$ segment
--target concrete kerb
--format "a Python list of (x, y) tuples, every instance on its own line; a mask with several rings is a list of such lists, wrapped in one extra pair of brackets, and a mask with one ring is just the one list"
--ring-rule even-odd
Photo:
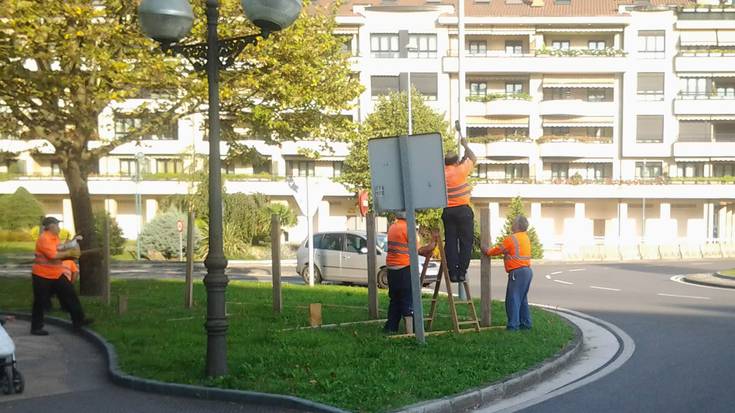
[(449, 396), (434, 400), (422, 402), (402, 408), (396, 411), (402, 413), (454, 413), (461, 412), (499, 400), (512, 397), (533, 386), (549, 378), (575, 361), (582, 351), (583, 345), (583, 338), (581, 330), (567, 319), (562, 319), (574, 329), (575, 335), (573, 340), (558, 353), (546, 360), (526, 370), (516, 373), (502, 381), (495, 382), (489, 385), (469, 390), (457, 395)]
[(735, 289), (735, 279), (716, 273), (710, 274), (690, 274), (682, 277), (682, 281), (687, 283), (705, 286), (708, 287), (715, 287), (720, 288)]
[[(170, 383), (136, 377), (125, 373), (119, 369), (117, 355), (114, 347), (98, 334), (88, 329), (81, 329), (81, 336), (99, 348), (106, 357), (108, 374), (112, 382), (118, 385), (140, 391), (161, 394), (171, 396), (223, 401), (254, 405), (261, 405), (279, 408), (299, 410), (307, 412), (330, 413), (348, 413), (348, 411), (298, 397), (248, 391), (221, 389), (190, 385)], [(45, 317), (46, 321), (50, 324), (70, 329), (72, 325), (69, 321), (54, 317)], [(6, 311), (1, 314), (13, 315), (24, 320), (31, 320), (28, 313)]]

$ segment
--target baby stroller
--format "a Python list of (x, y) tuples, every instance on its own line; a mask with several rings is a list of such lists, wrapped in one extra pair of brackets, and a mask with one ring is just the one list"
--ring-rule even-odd
[(16, 369), (15, 348), (14, 343), (3, 327), (6, 321), (0, 317), (0, 390), (5, 394), (22, 393), (24, 390), (24, 380), (22, 374)]

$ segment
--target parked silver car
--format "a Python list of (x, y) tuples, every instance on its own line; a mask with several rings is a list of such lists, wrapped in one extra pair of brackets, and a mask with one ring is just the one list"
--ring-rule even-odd
[[(340, 232), (323, 232), (314, 234), (314, 278), (316, 284), (325, 281), (358, 284), (367, 284), (367, 236), (365, 231), (344, 231)], [(387, 288), (388, 280), (386, 263), (387, 233), (378, 233), (376, 239), (377, 249), (376, 265), (377, 275), (377, 283), (379, 288)], [(308, 283), (308, 244), (306, 239), (300, 246), (297, 252), (297, 270), (303, 279)], [(439, 270), (439, 263), (430, 260), (424, 284), (425, 286), (435, 281)], [(423, 267), (425, 257), (419, 256), (419, 272)]]

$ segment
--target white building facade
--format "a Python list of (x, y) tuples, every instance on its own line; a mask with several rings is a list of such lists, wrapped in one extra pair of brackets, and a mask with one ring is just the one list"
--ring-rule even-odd
[[(451, 123), (458, 119), (479, 160), (474, 176), (473, 205), (489, 210), (494, 235), (500, 232), (510, 198), (522, 196), (531, 222), (551, 256), (575, 259), (663, 258), (735, 255), (735, 5), (715, 1), (653, 0), (648, 2), (613, 0), (522, 1), (518, 0), (465, 1), (462, 8), (456, 1), (365, 1), (349, 1), (340, 9), (338, 34), (344, 36), (355, 72), (366, 89), (351, 115), (357, 122), (366, 119), (379, 96), (406, 88), (409, 71), (413, 86)], [(97, 208), (104, 208), (117, 218), (128, 238), (135, 238), (141, 225), (154, 216), (163, 197), (190, 192), (193, 184), (175, 179), (194, 158), (208, 153), (202, 116), (186, 117), (156, 137), (121, 146), (100, 161), (98, 174), (90, 179), (90, 190)], [(354, 196), (332, 179), (340, 174), (349, 146), (334, 143), (327, 152), (316, 142), (287, 143), (278, 148), (253, 139), (247, 142), (268, 159), (260, 164), (234, 164), (223, 170), (228, 192), (263, 193), (301, 212), (295, 199), (304, 197), (308, 177), (316, 231), (364, 228)], [(27, 150), (38, 143), (3, 140), (0, 149), (20, 153), (0, 169), (8, 178), (0, 183), (0, 193), (10, 193), (22, 185), (44, 202), (47, 211), (71, 222), (71, 204), (57, 166), (29, 156)], [(112, 110), (100, 116), (100, 127), (109, 139), (135, 120), (116, 118)], [(296, 227), (289, 230), (288, 242), (300, 242), (306, 234), (306, 220), (302, 215)], [(136, 160), (140, 158), (149, 179), (134, 182)], [(304, 148), (322, 152), (316, 160), (305, 157)], [(136, 209), (135, 194), (142, 196), (141, 206)]]

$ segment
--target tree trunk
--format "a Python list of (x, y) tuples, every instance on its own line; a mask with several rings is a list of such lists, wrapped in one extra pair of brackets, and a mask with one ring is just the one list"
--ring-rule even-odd
[[(76, 232), (82, 235), (83, 239), (80, 244), (82, 250), (89, 250), (98, 245), (94, 228), (94, 219), (91, 200), (88, 189), (87, 176), (82, 173), (78, 160), (68, 158), (63, 172), (69, 191)], [(88, 296), (101, 296), (105, 289), (104, 280), (102, 276), (102, 252), (97, 250), (93, 252), (83, 254), (80, 259), (80, 294)]]

